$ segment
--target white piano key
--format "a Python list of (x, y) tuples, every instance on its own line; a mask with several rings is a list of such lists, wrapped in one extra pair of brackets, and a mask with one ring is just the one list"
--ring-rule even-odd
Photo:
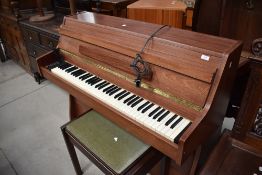
[(190, 124), (190, 121), (186, 119), (185, 119), (181, 125), (180, 126), (180, 127), (175, 130), (173, 134), (169, 137), (171, 141), (175, 141), (174, 140), (178, 134), (182, 131), (183, 131), (184, 128), (189, 124)]

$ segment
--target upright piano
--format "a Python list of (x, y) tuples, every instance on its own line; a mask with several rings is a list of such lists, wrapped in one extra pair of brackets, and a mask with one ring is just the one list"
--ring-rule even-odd
[[(60, 37), (57, 50), (51, 52), (37, 59), (39, 71), (41, 75), (67, 91), (76, 103), (70, 105), (71, 114), (75, 114), (73, 110), (82, 109), (85, 105), (94, 109), (127, 131), (163, 153), (176, 163), (176, 165), (180, 165), (213, 135), (220, 129), (228, 102), (228, 98), (238, 63), (242, 44), (238, 41), (206, 35), (165, 26), (86, 12), (73, 16), (65, 17), (60, 29)], [(148, 71), (148, 76), (141, 76), (138, 83), (138, 74), (136, 68)], [(136, 60), (138, 54), (141, 58)]]

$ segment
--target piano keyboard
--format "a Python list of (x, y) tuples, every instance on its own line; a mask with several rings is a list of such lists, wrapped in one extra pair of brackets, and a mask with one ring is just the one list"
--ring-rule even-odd
[(184, 132), (190, 125), (191, 121), (154, 103), (139, 96), (101, 78), (67, 62), (61, 62), (63, 63), (58, 63), (48, 66), (49, 70), (56, 75), (65, 80), (89, 94), (110, 106), (146, 127), (152, 130), (168, 139), (173, 142), (178, 143), (179, 139)]

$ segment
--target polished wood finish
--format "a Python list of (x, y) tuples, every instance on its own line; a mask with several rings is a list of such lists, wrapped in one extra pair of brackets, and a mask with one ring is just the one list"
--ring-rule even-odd
[(251, 71), (246, 89), (245, 88), (244, 98), (240, 107), (240, 110), (232, 131), (233, 132), (226, 131), (210, 157), (202, 172), (203, 175), (210, 174), (221, 174), (225, 175), (230, 174), (252, 174), (256, 173), (259, 174), (259, 168), (262, 162), (262, 150), (261, 152), (262, 144), (261, 126), (262, 98), (262, 57), (257, 57), (251, 60)]
[[(236, 41), (181, 30), (172, 28), (164, 28), (157, 34), (146, 48), (142, 55), (145, 61), (149, 63), (153, 70), (153, 77), (151, 81), (142, 79), (142, 81), (155, 88), (163, 90), (187, 102), (200, 106), (200, 111), (157, 94), (145, 89), (135, 87), (133, 81), (135, 77), (128, 66), (132, 61), (137, 52), (142, 48), (146, 39), (161, 26), (153, 24), (107, 16), (90, 13), (81, 13), (72, 17), (66, 17), (60, 29), (60, 37), (58, 46), (60, 55), (56, 55), (56, 51), (41, 57), (37, 61), (41, 75), (55, 83), (67, 91), (77, 99), (81, 99), (82, 104), (94, 109), (118, 125), (136, 136), (168, 156), (173, 160), (172, 164), (180, 165), (195, 153), (198, 147), (203, 144), (220, 128), (228, 101), (229, 93), (239, 59), (241, 47), (241, 43)], [(45, 67), (61, 57), (62, 57), (67, 61), (93, 73), (111, 82), (137, 94), (170, 110), (175, 112), (192, 121), (191, 125), (181, 137), (178, 144), (172, 142), (163, 137), (133, 120), (99, 100), (93, 98), (88, 94), (55, 75)], [(132, 80), (127, 81), (105, 71), (87, 62), (91, 61), (128, 77)], [(209, 61), (202, 60), (203, 55), (209, 56)], [(195, 89), (199, 89), (202, 93), (197, 93)], [(161, 79), (165, 79), (169, 84), (163, 82)], [(124, 65), (120, 68), (116, 63)], [(98, 53), (94, 54), (93, 48)], [(195, 159), (193, 155), (193, 159), (197, 160), (197, 153)], [(178, 92), (184, 93), (176, 93), (174, 89)]]
[(127, 11), (127, 16), (129, 19), (133, 19), (152, 23), (168, 25), (179, 28), (183, 28), (184, 18), (185, 12), (186, 14), (187, 5), (183, 2), (182, 1), (164, 0), (158, 1), (160, 0), (140, 0), (130, 5), (127, 7), (128, 13)]

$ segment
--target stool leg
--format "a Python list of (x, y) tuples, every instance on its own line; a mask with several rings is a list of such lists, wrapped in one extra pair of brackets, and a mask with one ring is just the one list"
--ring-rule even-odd
[(161, 170), (160, 174), (163, 175), (168, 175), (169, 174), (170, 162), (171, 161), (170, 158), (169, 158), (166, 156), (164, 156), (161, 161), (160, 164), (160, 172)]
[(74, 167), (75, 171), (77, 175), (82, 175), (83, 173), (80, 166), (79, 161), (77, 157), (77, 156), (74, 146), (70, 140), (68, 135), (65, 131), (65, 128), (61, 128), (65, 142), (70, 156)]

